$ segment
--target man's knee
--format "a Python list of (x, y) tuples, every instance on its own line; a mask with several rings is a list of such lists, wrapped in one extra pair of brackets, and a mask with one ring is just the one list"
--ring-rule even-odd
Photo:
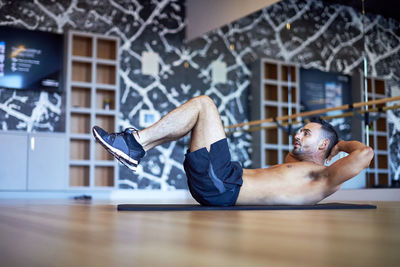
[(209, 96), (205, 95), (200, 95), (202, 96), (198, 96), (192, 99), (194, 101), (198, 104), (200, 109), (203, 110), (207, 110), (212, 107), (212, 108), (216, 107), (215, 103), (214, 102)]

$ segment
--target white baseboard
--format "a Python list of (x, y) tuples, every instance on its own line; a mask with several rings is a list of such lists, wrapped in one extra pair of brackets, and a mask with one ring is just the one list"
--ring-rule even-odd
[(89, 196), (94, 200), (108, 201), (125, 203), (196, 203), (194, 199), (191, 196), (188, 190), (160, 191), (162, 190), (142, 190), (120, 189), (115, 190), (89, 190), (45, 191), (0, 191), (0, 200), (5, 199), (36, 199), (40, 200), (51, 199), (72, 199), (75, 197)]
[(73, 199), (74, 197), (85, 196), (90, 196), (94, 199), (106, 200), (110, 199), (111, 192), (110, 190), (100, 191), (79, 190), (77, 191), (0, 191), (0, 200), (3, 199)]

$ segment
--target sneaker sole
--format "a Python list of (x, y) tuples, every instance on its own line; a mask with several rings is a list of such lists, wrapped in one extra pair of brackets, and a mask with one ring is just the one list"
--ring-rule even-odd
[(131, 170), (135, 172), (136, 172), (138, 164), (138, 161), (131, 158), (126, 154), (122, 151), (111, 146), (108, 143), (104, 141), (95, 129), (93, 129), (93, 133), (96, 140), (111, 154), (120, 162), (125, 166)]
[(119, 162), (126, 167), (134, 172), (138, 171), (137, 170), (138, 165), (129, 165), (129, 163), (128, 163), (122, 158), (120, 158), (116, 157)]

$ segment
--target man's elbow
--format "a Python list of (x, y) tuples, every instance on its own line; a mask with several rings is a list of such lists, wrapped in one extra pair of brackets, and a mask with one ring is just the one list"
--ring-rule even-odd
[(365, 164), (364, 168), (367, 168), (370, 164), (374, 156), (374, 152), (372, 148), (368, 146), (366, 146), (366, 147), (362, 149), (361, 155), (364, 160), (365, 160)]

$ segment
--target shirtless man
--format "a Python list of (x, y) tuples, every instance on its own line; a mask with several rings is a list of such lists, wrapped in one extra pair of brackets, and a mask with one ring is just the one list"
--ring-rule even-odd
[[(188, 151), (185, 156), (184, 167), (188, 180), (189, 189), (192, 195), (200, 204), (221, 206), (253, 204), (315, 204), (338, 190), (344, 182), (355, 176), (368, 166), (374, 154), (372, 149), (357, 141), (337, 141), (337, 135), (332, 126), (323, 121), (307, 123), (294, 137), (294, 149), (288, 155), (284, 164), (277, 165), (264, 169), (243, 169), (240, 164), (231, 160), (225, 133), (217, 108), (212, 100), (207, 96), (200, 96), (192, 99), (169, 113), (159, 121), (148, 128), (138, 131), (130, 127), (121, 133), (110, 134), (99, 127), (93, 127), (93, 135), (101, 144), (123, 164), (134, 171), (145, 152), (161, 144), (178, 139), (191, 132), (191, 138)], [(341, 150), (350, 154), (337, 161), (328, 167), (324, 166), (324, 160), (329, 160)]]

